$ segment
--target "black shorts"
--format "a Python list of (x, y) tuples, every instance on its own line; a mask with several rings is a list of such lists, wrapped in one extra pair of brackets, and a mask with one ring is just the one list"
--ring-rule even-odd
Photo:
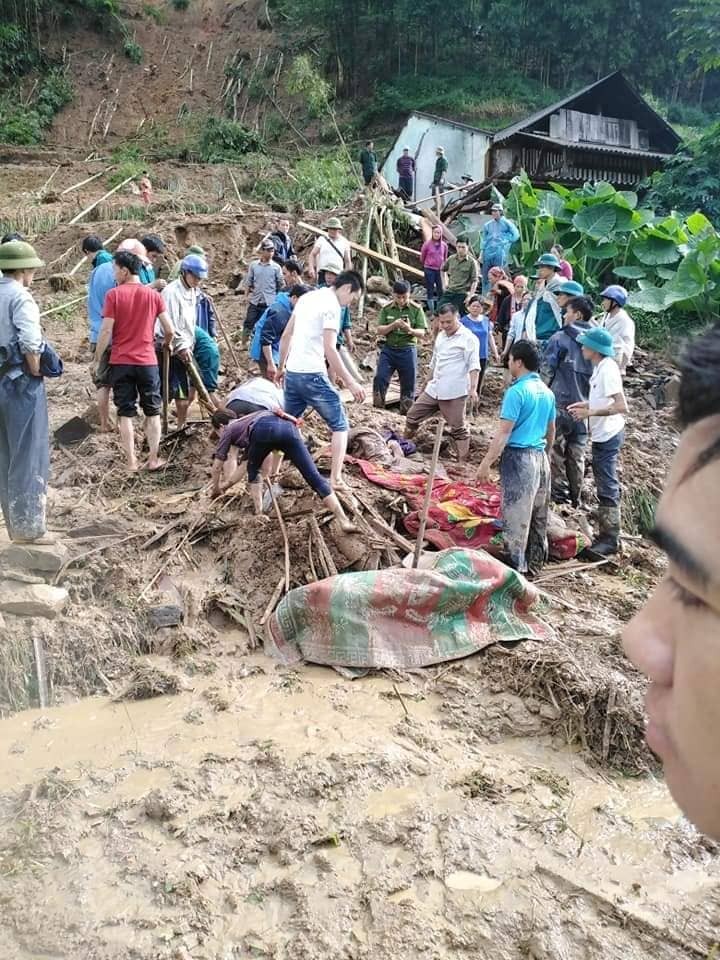
[(152, 366), (119, 364), (111, 366), (111, 381), (114, 402), (119, 417), (133, 417), (137, 415), (137, 403), (139, 398), (140, 405), (145, 416), (159, 416), (162, 404), (160, 388), (160, 375), (157, 365)]

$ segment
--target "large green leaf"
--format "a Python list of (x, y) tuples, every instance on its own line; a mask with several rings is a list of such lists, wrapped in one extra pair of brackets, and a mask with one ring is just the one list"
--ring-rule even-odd
[(587, 242), (582, 249), (588, 258), (596, 260), (613, 259), (617, 257), (619, 253), (619, 247), (614, 243), (608, 243), (594, 244)]
[(665, 308), (665, 293), (663, 288), (653, 287), (647, 287), (643, 290), (631, 292), (628, 303), (631, 308), (634, 307), (649, 313), (661, 313)]
[(594, 189), (594, 197), (601, 199), (608, 199), (612, 197), (614, 198), (617, 192), (610, 182), (603, 181), (595, 182)]
[(632, 244), (633, 255), (642, 263), (651, 266), (673, 263), (680, 259), (680, 254), (674, 241), (657, 235), (653, 233), (644, 239)]
[(566, 187), (555, 182), (550, 181), (549, 184), (553, 191), (561, 197), (564, 198), (571, 197), (572, 191)]
[(686, 222), (689, 232), (694, 236), (713, 229), (712, 223), (708, 219), (703, 213), (696, 211), (687, 218)]
[(677, 270), (673, 268), (661, 266), (657, 266), (655, 270), (658, 277), (664, 280), (672, 280), (676, 277)]
[(549, 216), (555, 219), (562, 215), (564, 210), (564, 200), (555, 193), (551, 191), (542, 190), (538, 191), (539, 205), (539, 215), (544, 216)]
[(632, 191), (618, 191), (615, 196), (614, 199), (615, 204), (631, 210), (635, 210), (638, 202), (638, 195)]
[(643, 279), (647, 276), (645, 268), (633, 265), (624, 265), (613, 268), (613, 273), (620, 278), (635, 280)]
[(611, 203), (601, 203), (596, 205), (586, 207), (578, 212), (573, 218), (573, 225), (580, 232), (599, 240), (610, 236), (615, 226), (617, 219), (617, 208)]

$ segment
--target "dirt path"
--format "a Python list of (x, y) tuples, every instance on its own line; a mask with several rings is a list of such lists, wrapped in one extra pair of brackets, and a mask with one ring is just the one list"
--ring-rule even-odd
[(610, 778), (590, 769), (580, 757), (534, 737), (469, 744), (466, 732), (447, 724), (446, 697), (430, 681), (423, 699), (412, 698), (416, 688), (403, 683), (407, 717), (388, 678), (349, 683), (318, 667), (287, 672), (258, 655), (219, 665), (219, 676), (194, 678), (185, 693), (142, 702), (114, 704), (100, 697), (42, 712), (29, 710), (1, 723), (2, 741), (10, 746), (0, 776), (4, 845), (0, 868), (3, 877), (2, 956), (24, 960), (46, 957), (139, 958), (344, 958), (379, 957), (619, 958), (708, 956), (718, 867), (701, 840), (681, 821), (662, 784)]

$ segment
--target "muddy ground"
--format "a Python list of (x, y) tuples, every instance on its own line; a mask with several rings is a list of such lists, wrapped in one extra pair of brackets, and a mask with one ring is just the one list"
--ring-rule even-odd
[[(663, 559), (632, 527), (661, 485), (676, 439), (665, 383), (673, 371), (662, 359), (642, 356), (629, 386), (632, 409), (623, 463), (627, 494), (625, 551), (614, 565), (575, 572), (549, 564), (542, 587), (549, 595), (543, 612), (557, 636), (545, 645), (490, 650), (467, 661), (414, 673), (346, 681), (330, 670), (278, 668), (252, 641), (283, 569), (283, 540), (277, 523), (252, 518), (245, 494), (212, 507), (205, 493), (212, 446), (206, 422), (168, 444), (169, 465), (161, 476), (126, 476), (116, 436), (93, 434), (76, 447), (53, 449), (51, 525), (69, 544), (71, 562), (56, 577), (70, 592), (70, 605), (58, 620), (43, 623), (6, 615), (0, 666), (3, 763), (0, 767), (0, 955), (10, 958), (234, 960), (247, 957), (310, 958), (459, 957), (542, 960), (710, 957), (717, 937), (718, 851), (682, 820), (641, 737), (643, 683), (621, 653), (620, 630), (664, 571)], [(189, 216), (161, 206), (157, 213), (124, 228), (123, 237), (153, 229), (179, 249), (186, 240), (207, 246), (214, 269), (210, 287), (232, 339), (237, 340), (246, 302), (227, 289), (227, 279), (257, 239), (270, 214), (262, 209)], [(80, 304), (46, 317), (46, 331), (66, 358), (66, 375), (49, 386), (52, 428), (87, 409), (90, 398), (84, 308)], [(292, 584), (308, 582), (311, 499), (289, 472), (281, 503), (289, 530)], [(491, 435), (501, 389), (501, 373), (493, 369), (472, 436), (476, 462)], [(393, 493), (372, 487), (350, 469), (355, 494), (401, 530), (401, 506)], [(46, 261), (58, 257), (89, 230), (81, 226), (55, 228), (35, 240)], [(51, 706), (39, 710), (30, 623), (46, 649)], [(352, 403), (351, 422), (400, 427), (399, 415)], [(35, 290), (45, 310), (83, 291), (51, 292), (45, 278)], [(340, 570), (351, 564), (332, 528), (322, 526), (333, 561)], [(179, 626), (158, 627), (154, 611), (162, 603), (181, 608)], [(359, 357), (372, 356), (373, 343), (361, 324)], [(322, 426), (309, 420), (316, 453), (326, 439)], [(224, 351), (224, 386), (232, 386), (237, 374)], [(123, 223), (109, 216), (96, 225), (111, 232)], [(392, 562), (397, 545), (389, 541), (380, 562)], [(430, 428), (420, 436), (421, 452), (433, 445)], [(376, 544), (361, 543), (359, 564)], [(75, 262), (75, 249), (58, 266)]]

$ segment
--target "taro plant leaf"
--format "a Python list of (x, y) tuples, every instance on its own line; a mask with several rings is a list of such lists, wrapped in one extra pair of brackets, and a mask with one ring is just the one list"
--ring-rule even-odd
[(665, 295), (665, 306), (669, 307), (675, 304), (687, 301), (702, 294), (704, 285), (690, 282), (676, 283), (669, 284), (662, 288)]
[[(633, 265), (616, 266), (613, 270), (613, 273), (620, 278), (635, 280), (644, 279), (647, 275), (646, 270), (641, 267)], [(674, 271), (669, 271), (674, 278), (675, 273)], [(659, 273), (659, 268), (657, 272)]]
[(617, 192), (613, 186), (608, 181), (600, 181), (595, 183), (594, 188), (594, 196), (599, 199), (614, 198)]
[(713, 229), (712, 224), (704, 214), (698, 211), (697, 211), (688, 217), (686, 221), (687, 227), (691, 235), (696, 236), (700, 234)]
[(673, 263), (680, 259), (680, 254), (674, 241), (666, 237), (659, 236), (653, 233), (644, 239), (632, 244), (632, 251), (634, 255), (641, 263), (651, 266)]
[(619, 255), (619, 247), (614, 243), (609, 242), (595, 245), (587, 242), (584, 247), (584, 251), (587, 257), (594, 260), (613, 259)]
[(635, 210), (638, 203), (638, 194), (632, 191), (618, 191), (613, 199), (616, 205), (624, 207), (631, 210)]
[(656, 273), (659, 278), (665, 280), (674, 280), (677, 271), (673, 268), (661, 266), (657, 266), (655, 270)]
[(602, 203), (592, 206), (588, 206), (579, 211), (573, 218), (573, 226), (580, 232), (599, 240), (610, 236), (617, 221), (617, 208), (611, 203)]
[(639, 212), (623, 207), (617, 207), (615, 230), (619, 232), (630, 232), (635, 230), (643, 225), (643, 219)]
[(542, 190), (544, 191), (538, 191), (538, 195), (540, 203), (539, 210), (539, 215), (552, 217), (554, 219), (561, 219), (567, 221), (570, 219), (568, 215), (564, 213), (564, 200), (554, 192)]
[(551, 181), (549, 185), (560, 197), (567, 198), (572, 195), (572, 191), (566, 187), (560, 184)]
[(641, 290), (631, 292), (628, 303), (631, 306), (649, 313), (661, 313), (665, 308), (665, 304), (666, 294), (664, 288), (649, 286)]

